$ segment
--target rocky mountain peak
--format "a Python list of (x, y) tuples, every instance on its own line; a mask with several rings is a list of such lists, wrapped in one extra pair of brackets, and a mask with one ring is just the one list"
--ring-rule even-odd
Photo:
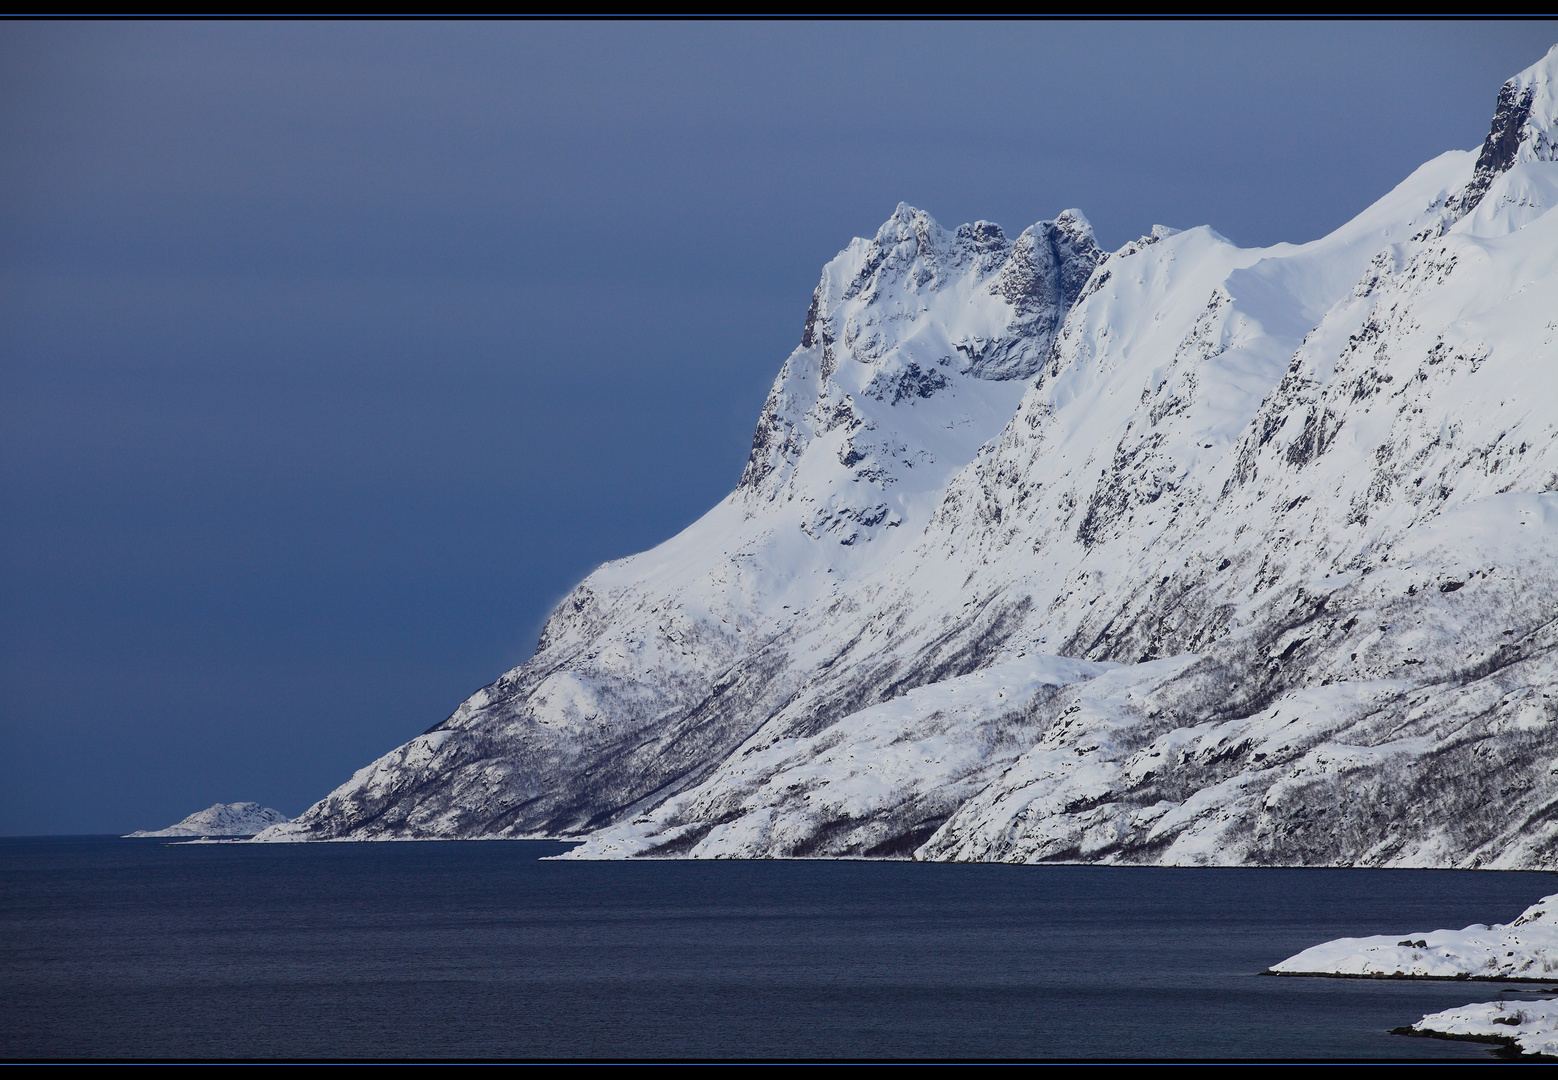
[(1009, 245), (1006, 235), (998, 224), (981, 219), (977, 221), (959, 226), (955, 233), (957, 240), (979, 253), (1004, 251)]
[[(960, 459), (1000, 427), (985, 404), (959, 391), (965, 380), (1011, 382), (1033, 373), (1046, 355), (1055, 331), (1101, 257), (1086, 217), (1074, 209), (1026, 229), (1014, 243), (998, 224), (981, 219), (947, 231), (926, 212), (901, 202), (871, 240), (855, 239), (825, 267), (808, 311), (799, 349), (787, 362), (766, 401), (739, 489), (766, 502), (785, 492), (801, 458), (820, 436), (842, 440), (831, 457), (852, 471), (844, 479), (858, 492), (899, 489)], [(893, 520), (871, 493), (857, 514), (841, 515), (836, 491), (818, 500), (831, 508), (833, 522), (871, 519), (888, 528)], [(939, 431), (958, 431), (956, 452), (930, 450), (924, 432), (910, 430), (930, 422)], [(977, 430), (985, 434), (967, 448), (961, 444)], [(934, 397), (938, 419), (931, 419), (927, 402)]]
[(1451, 209), (1461, 216), (1475, 208), (1494, 181), (1518, 161), (1558, 161), (1558, 45), (1554, 45), (1542, 60), (1509, 79), (1500, 89), (1493, 118), (1476, 163), (1471, 181), (1462, 192), (1451, 200)]
[(901, 202), (866, 247), (865, 256), (857, 272), (844, 290), (843, 299), (872, 294), (882, 285), (910, 278), (917, 287), (935, 284), (938, 270), (945, 260), (950, 238), (937, 221), (926, 212)]

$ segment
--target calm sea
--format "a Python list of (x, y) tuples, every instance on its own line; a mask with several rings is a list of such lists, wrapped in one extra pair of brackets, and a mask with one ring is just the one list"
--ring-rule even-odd
[(1257, 977), (1268, 964), (1326, 938), (1501, 921), (1558, 887), (1554, 874), (1344, 870), (1204, 870), (835, 862), (579, 863), (538, 861), (564, 845), (538, 842), (338, 844), (285, 846), (186, 845), (101, 838), (0, 839), (0, 1055), (7, 1057), (773, 1057), (1488, 1057), (1483, 1047), (1386, 1035), (1429, 1011), (1497, 996), (1499, 986)]

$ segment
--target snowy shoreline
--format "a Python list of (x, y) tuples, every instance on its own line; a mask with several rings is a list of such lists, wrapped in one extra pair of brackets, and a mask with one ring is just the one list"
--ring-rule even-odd
[(1558, 979), (1558, 893), (1539, 900), (1509, 924), (1472, 924), (1458, 931), (1443, 929), (1422, 933), (1335, 939), (1302, 951), (1267, 969), (1272, 974), (1375, 978), (1431, 978), (1457, 980), (1552, 982)]
[(1413, 1025), (1392, 1029), (1392, 1034), (1457, 1041), (1477, 1042), (1501, 1046), (1498, 1055), (1527, 1060), (1558, 1060), (1558, 999), (1549, 998), (1535, 1001), (1503, 1001), (1476, 1003), (1427, 1015)]
[[(1472, 974), (1434, 975), (1380, 972), (1368, 973), (1357, 973), (1314, 971), (1283, 971), (1268, 969), (1257, 974), (1261, 976), (1307, 978), (1456, 982), (1488, 982), (1534, 984), (1558, 984), (1558, 976), (1537, 977), (1519, 976), (1476, 975)], [(1558, 994), (1558, 986), (1554, 985), (1554, 992)]]
[[(1505, 1035), (1464, 1033), (1451, 1033), (1425, 1029), (1413, 1025), (1391, 1029), (1390, 1034), (1411, 1037), (1449, 1041), (1471, 1042), (1494, 1047), (1493, 1052), (1496, 1056), (1517, 1058), (1526, 1055), (1514, 1037)], [(1550, 1055), (1544, 1054), (1531, 1055), (1546, 1060)]]
[[(1261, 972), (1273, 976), (1546, 984), (1547, 992), (1558, 995), (1558, 894), (1544, 897), (1508, 924), (1473, 924), (1458, 931), (1443, 929), (1398, 939), (1393, 935), (1335, 939), (1307, 949)], [(1497, 1001), (1476, 1002), (1426, 1015), (1413, 1024), (1392, 1029), (1393, 1034), (1485, 1043), (1502, 1047), (1498, 1054), (1526, 1059), (1558, 1059), (1558, 996), (1505, 999), (1502, 993)]]

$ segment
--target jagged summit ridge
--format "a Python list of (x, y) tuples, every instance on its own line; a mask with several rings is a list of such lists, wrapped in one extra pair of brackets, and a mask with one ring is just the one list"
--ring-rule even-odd
[[(798, 496), (786, 483), (809, 446), (837, 431), (835, 454), (850, 474), (848, 482), (881, 489), (903, 484), (915, 463), (968, 457), (966, 445), (937, 455), (938, 436), (925, 431), (913, 407), (937, 394), (953, 398), (962, 390), (995, 399), (1011, 395), (996, 388), (977, 389), (973, 383), (1027, 378), (1042, 362), (1059, 324), (1102, 255), (1081, 212), (1071, 211), (1027, 229), (1012, 243), (997, 225), (981, 221), (947, 232), (927, 213), (901, 203), (871, 241), (856, 240), (825, 267), (809, 309), (799, 349), (786, 362), (765, 403), (738, 490), (759, 501)], [(895, 510), (875, 505), (861, 508), (867, 517)]]

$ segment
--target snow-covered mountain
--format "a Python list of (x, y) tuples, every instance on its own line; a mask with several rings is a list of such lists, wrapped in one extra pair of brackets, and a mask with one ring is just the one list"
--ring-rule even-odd
[(601, 567), (558, 606), (532, 659), (466, 701), (446, 722), (368, 766), (270, 839), (568, 835), (588, 840), (573, 857), (866, 855), (1025, 861), (1551, 866), (1558, 856), (1558, 213), (1558, 48), (1504, 86), (1483, 148), (1436, 157), (1344, 227), (1309, 244), (1242, 250), (1208, 228), (1153, 233), (1106, 256), (1076, 210), (1009, 238), (984, 221), (949, 231), (902, 205), (872, 240), (856, 240), (824, 269), (801, 338), (770, 391), (738, 489), (682, 534), (648, 552)]
[(289, 820), (280, 812), (255, 802), (239, 802), (230, 804), (216, 804), (204, 810), (194, 813), (177, 823), (161, 830), (142, 830), (127, 834), (126, 838), (189, 837), (217, 837), (252, 836), (276, 825), (285, 823)]

